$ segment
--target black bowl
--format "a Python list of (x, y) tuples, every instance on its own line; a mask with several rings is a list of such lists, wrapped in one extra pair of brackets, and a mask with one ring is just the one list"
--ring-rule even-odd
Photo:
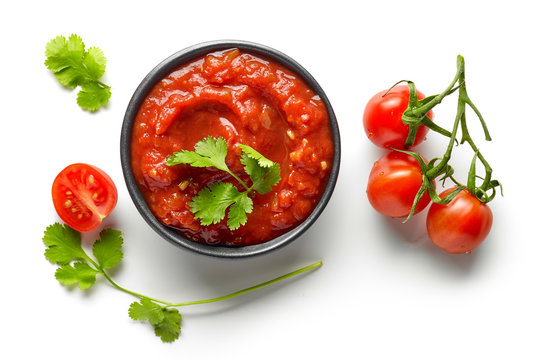
[[(269, 47), (251, 42), (232, 40), (228, 41), (214, 41), (202, 43), (189, 47), (174, 54), (155, 67), (142, 81), (134, 93), (127, 108), (121, 132), (120, 148), (122, 169), (129, 193), (136, 207), (142, 216), (153, 229), (165, 239), (173, 244), (201, 254), (226, 258), (240, 258), (263, 254), (279, 248), (294, 241), (311, 226), (319, 216), (327, 204), (333, 192), (337, 180), (340, 164), (340, 154), (341, 150), (339, 130), (336, 118), (330, 102), (322, 89), (315, 79), (298, 63), (286, 55)], [(325, 189), (318, 203), (310, 215), (299, 225), (283, 235), (261, 244), (238, 247), (214, 246), (191, 241), (183, 236), (176, 230), (160, 222), (150, 210), (134, 178), (131, 165), (131, 141), (133, 124), (139, 108), (148, 94), (159, 81), (180, 66), (210, 53), (231, 48), (236, 48), (271, 60), (279, 63), (292, 71), (317, 93), (326, 105), (330, 121), (334, 145), (333, 166)]]

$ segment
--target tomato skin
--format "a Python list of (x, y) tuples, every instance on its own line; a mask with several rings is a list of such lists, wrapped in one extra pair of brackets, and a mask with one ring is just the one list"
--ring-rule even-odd
[[(483, 242), (489, 233), (493, 222), (493, 215), (491, 210), (487, 204), (481, 202), (466, 189), (460, 192), (448, 205), (442, 205), (433, 203), (427, 215), (427, 229), (429, 237), (435, 244), (447, 252), (454, 254), (469, 253)], [(456, 188), (452, 188), (444, 191), (439, 195), (443, 198)]]
[[(391, 151), (383, 156), (375, 162), (370, 172), (367, 189), (367, 196), (372, 206), (375, 210), (383, 215), (393, 217), (406, 217), (410, 213), (414, 199), (422, 184), (423, 179), (421, 169), (417, 160), (408, 154), (396, 151)], [(430, 202), (430, 197), (426, 192), (417, 204), (414, 214), (416, 214), (423, 210)]]
[(68, 165), (56, 177), (52, 186), (52, 196), (55, 209), (61, 219), (72, 228), (78, 231), (85, 232), (93, 230), (97, 228), (105, 217), (109, 215), (116, 205), (118, 197), (116, 186), (110, 177), (102, 170), (94, 166), (80, 163)]
[[(363, 116), (363, 125), (368, 138), (376, 145), (385, 148), (391, 147), (398, 149), (404, 149), (404, 145), (408, 135), (409, 130), (409, 126), (402, 123), (402, 114), (407, 109), (409, 101), (409, 90), (407, 85), (397, 85), (390, 92), (383, 96), (387, 90), (381, 91), (372, 97), (367, 104)], [(415, 146), (423, 142), (429, 129), (421, 124), (417, 131), (415, 141), (411, 147)], [(417, 95), (419, 100), (425, 97), (421, 92), (417, 91)], [(433, 114), (431, 110), (426, 115), (432, 120)]]

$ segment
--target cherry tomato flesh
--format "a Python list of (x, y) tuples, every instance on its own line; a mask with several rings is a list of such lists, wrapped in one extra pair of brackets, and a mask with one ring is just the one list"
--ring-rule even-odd
[[(363, 117), (363, 125), (368, 138), (376, 145), (385, 148), (390, 147), (400, 149), (404, 149), (404, 145), (408, 135), (409, 129), (408, 125), (403, 124), (401, 117), (404, 111), (408, 108), (409, 98), (409, 90), (407, 85), (399, 85), (394, 87), (391, 91), (384, 96), (387, 90), (382, 91), (373, 96), (369, 101), (366, 106)], [(411, 147), (415, 146), (423, 142), (429, 129), (421, 124), (417, 131), (415, 141)], [(417, 90), (418, 99), (423, 99), (425, 96)], [(432, 120), (433, 114), (431, 110), (426, 115)]]
[(105, 172), (94, 166), (86, 164), (78, 163), (68, 166), (59, 173), (55, 179), (52, 186), (52, 196), (55, 209), (61, 219), (68, 225), (74, 229), (83, 232), (90, 231), (97, 228), (105, 217), (109, 215), (116, 205), (118, 197), (117, 190), (112, 180)]
[[(493, 215), (491, 210), (488, 205), (480, 201), (467, 190), (462, 190), (448, 205), (442, 205), (433, 203), (427, 215), (427, 229), (430, 239), (438, 246), (449, 253), (457, 254), (470, 252), (482, 243), (490, 231), (493, 221)], [(440, 195), (442, 199), (455, 189), (454, 188), (443, 191)]]
[[(391, 151), (383, 156), (375, 162), (370, 173), (367, 188), (367, 196), (373, 208), (378, 212), (386, 216), (395, 217), (406, 217), (410, 213), (414, 199), (422, 184), (423, 179), (421, 169), (417, 160), (411, 156), (397, 151)], [(414, 213), (416, 214), (423, 210), (430, 202), (429, 194), (425, 193), (420, 200), (417, 205)]]

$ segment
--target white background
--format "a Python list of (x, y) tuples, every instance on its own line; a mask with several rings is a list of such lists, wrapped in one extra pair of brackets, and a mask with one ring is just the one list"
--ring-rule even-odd
[[(0, 100), (1, 278), (1, 358), (95, 358), (264, 359), (287, 358), (417, 359), (538, 358), (537, 340), (539, 319), (537, 210), (535, 205), (537, 168), (539, 27), (532, 1), (388, 1), (357, 4), (333, 1), (200, 1), (120, 1), (69, 1), (3, 2), (0, 18), (1, 68)], [(195, 43), (217, 39), (244, 39), (274, 47), (300, 62), (321, 83), (335, 110), (341, 130), (343, 156), (338, 184), (330, 203), (315, 225), (292, 245), (265, 256), (234, 261), (203, 257), (173, 246), (158, 237), (140, 217), (127, 192), (120, 167), (119, 150), (120, 129), (128, 100), (143, 77), (165, 57)], [(363, 132), (361, 116), (366, 102), (375, 93), (402, 79), (412, 79), (426, 95), (441, 92), (454, 76), (457, 53), (466, 58), (468, 92), (487, 120), (494, 142), (486, 144), (477, 130), (474, 137), (505, 187), (504, 195), (490, 204), (496, 219), (487, 241), (470, 255), (447, 255), (426, 238), (423, 213), (406, 225), (381, 217), (370, 208), (364, 192), (370, 167), (383, 152), (369, 143)], [(127, 288), (174, 302), (215, 297), (261, 282), (321, 259), (325, 265), (315, 272), (226, 302), (183, 308), (182, 336), (174, 344), (162, 344), (149, 325), (129, 320), (126, 308), (135, 299), (110, 287), (102, 278), (90, 291), (63, 288), (54, 278), (55, 267), (44, 259), (41, 237), (46, 226), (58, 220), (50, 196), (51, 182), (61, 169), (73, 162), (87, 162), (104, 169), (114, 180), (120, 193), (117, 207), (104, 224), (123, 230), (125, 258), (113, 277)], [(87, 46), (99, 46), (109, 59), (104, 82), (112, 86), (112, 98), (107, 108), (91, 115), (76, 106), (76, 92), (63, 89), (43, 64), (45, 44), (56, 35), (80, 34)], [(435, 110), (437, 122), (450, 128), (457, 105), (450, 99)], [(428, 158), (442, 153), (446, 141), (434, 133), (419, 150)], [(465, 172), (469, 158), (456, 152), (455, 166)], [(87, 243), (95, 237), (96, 232), (84, 237)]]

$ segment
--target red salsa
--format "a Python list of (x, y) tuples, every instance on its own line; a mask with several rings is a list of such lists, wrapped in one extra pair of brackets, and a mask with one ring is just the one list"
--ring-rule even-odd
[[(298, 76), (278, 63), (234, 49), (212, 53), (178, 68), (160, 81), (141, 104), (133, 127), (131, 153), (134, 176), (152, 212), (163, 223), (175, 228), (189, 239), (203, 243), (231, 246), (252, 245), (270, 240), (294, 228), (312, 212), (324, 190), (332, 166), (333, 142), (327, 110), (322, 100)], [(225, 220), (218, 224), (203, 227), (188, 207), (200, 190), (217, 181), (231, 182), (241, 188), (227, 173), (213, 168), (195, 168), (188, 165), (166, 166), (168, 156), (183, 149), (194, 150), (194, 145), (207, 136), (224, 138), (228, 145), (227, 166), (246, 183), (250, 182), (240, 162), (241, 149), (236, 145), (241, 144), (249, 145), (267, 158), (280, 164), (281, 180), (268, 194), (251, 193), (254, 204), (252, 213), (248, 214), (247, 223), (234, 231), (229, 230)]]

